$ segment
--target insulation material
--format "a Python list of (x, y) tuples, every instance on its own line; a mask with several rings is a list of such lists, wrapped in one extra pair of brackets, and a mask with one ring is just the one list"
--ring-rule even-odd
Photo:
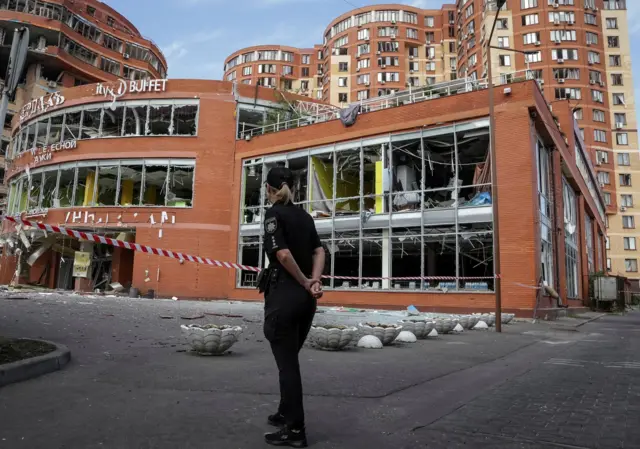
[(332, 206), (330, 200), (333, 195), (333, 164), (326, 164), (321, 160), (316, 157), (311, 157), (312, 171), (312, 177), (310, 189), (311, 209), (315, 211), (323, 212), (329, 215), (332, 211)]

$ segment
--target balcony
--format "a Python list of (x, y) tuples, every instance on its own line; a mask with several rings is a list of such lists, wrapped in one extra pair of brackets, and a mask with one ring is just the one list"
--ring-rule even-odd
[[(439, 83), (422, 87), (399, 91), (390, 95), (359, 101), (361, 114), (369, 113), (424, 101), (428, 101), (449, 96), (486, 89), (488, 85), (488, 79), (474, 80), (470, 78), (461, 78), (456, 80)], [(339, 119), (338, 111), (331, 109), (327, 109), (315, 114), (304, 115), (296, 119), (274, 123), (263, 126), (255, 126), (245, 123), (239, 123), (238, 139), (250, 139), (257, 136)], [(506, 74), (504, 73), (494, 77), (494, 84), (499, 85), (509, 84), (528, 80), (534, 80), (534, 70), (524, 70)], [(543, 80), (537, 80), (540, 85)]]

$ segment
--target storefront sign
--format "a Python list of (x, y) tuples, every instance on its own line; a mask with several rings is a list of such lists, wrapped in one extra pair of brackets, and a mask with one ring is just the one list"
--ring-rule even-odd
[(89, 276), (89, 271), (91, 263), (91, 253), (85, 252), (76, 251), (74, 260), (73, 269), (73, 277), (88, 278)]
[(32, 167), (36, 166), (43, 162), (51, 160), (53, 153), (60, 151), (76, 149), (77, 147), (77, 140), (76, 139), (72, 140), (69, 140), (53, 144), (49, 146), (43, 147), (39, 147), (31, 149), (31, 153), (34, 158), (33, 162), (29, 165)]
[(121, 80), (120, 79), (116, 85), (107, 85), (102, 83), (98, 83), (95, 91), (95, 95), (102, 95), (115, 101), (126, 94), (161, 92), (166, 92), (167, 79), (144, 79), (146, 80), (131, 81)]
[(35, 99), (24, 105), (20, 111), (19, 118), (20, 122), (22, 122), (37, 114), (44, 113), (51, 109), (62, 105), (65, 101), (65, 97), (59, 92), (55, 92)]

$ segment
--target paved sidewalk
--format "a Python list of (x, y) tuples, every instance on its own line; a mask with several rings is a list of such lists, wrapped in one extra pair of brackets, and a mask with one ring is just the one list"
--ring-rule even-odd
[[(0, 298), (0, 328), (9, 336), (28, 336), (60, 342), (71, 349), (74, 361), (62, 371), (0, 389), (0, 448), (132, 449), (143, 448), (263, 448), (261, 434), (269, 429), (264, 418), (276, 408), (278, 396), (276, 368), (261, 329), (261, 305), (118, 299), (114, 298), (46, 295), (25, 295), (30, 299), (10, 301)], [(561, 404), (579, 396), (568, 385), (585, 385), (582, 372), (572, 373), (569, 380), (561, 381), (563, 366), (544, 364), (550, 360), (580, 358), (572, 354), (592, 341), (610, 341), (599, 321), (583, 326), (580, 332), (555, 331), (545, 326), (521, 323), (504, 327), (505, 333), (471, 332), (375, 351), (353, 349), (336, 353), (304, 348), (301, 354), (310, 442), (317, 448), (406, 448), (427, 447), (432, 448), (549, 447), (547, 441), (564, 441), (557, 433), (541, 439), (535, 433), (513, 434), (508, 426), (499, 427), (500, 415), (519, 420), (523, 429), (538, 428), (547, 415), (537, 414), (537, 424), (529, 424), (525, 400), (516, 400), (517, 395), (540, 395), (539, 401)], [(245, 334), (229, 356), (204, 358), (185, 353), (178, 324), (193, 322), (227, 323), (245, 325)], [(327, 312), (317, 316), (318, 323), (344, 319), (351, 324), (370, 319), (368, 314)], [(397, 321), (398, 313), (375, 313), (379, 321)], [(615, 370), (598, 365), (592, 381)], [(488, 410), (497, 423), (486, 422), (482, 404), (491, 404)], [(636, 344), (640, 336), (628, 330), (629, 349)], [(626, 412), (634, 412), (635, 397), (629, 396)], [(618, 378), (620, 391), (631, 388), (623, 377)], [(202, 316), (206, 317), (195, 321), (180, 320), (180, 316)], [(210, 314), (241, 314), (243, 318), (226, 318)], [(616, 323), (638, 318), (613, 317)], [(507, 401), (513, 401), (511, 408), (503, 408)], [(557, 383), (562, 389), (550, 388)]]

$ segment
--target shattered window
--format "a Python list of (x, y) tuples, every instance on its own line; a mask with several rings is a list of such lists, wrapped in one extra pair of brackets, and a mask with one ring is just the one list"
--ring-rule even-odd
[(126, 109), (124, 122), (124, 136), (141, 136), (146, 134), (146, 124), (148, 107), (145, 105), (143, 106), (127, 106)]
[(96, 168), (92, 166), (93, 167), (78, 167), (77, 176), (77, 187), (75, 193), (75, 198), (74, 205), (82, 207), (93, 206), (95, 202), (94, 198), (96, 175)]
[(244, 166), (244, 191), (243, 214), (243, 223), (256, 223), (260, 222), (260, 202), (262, 191), (263, 166), (261, 164), (257, 165)]
[(186, 165), (172, 164), (171, 166), (169, 186), (167, 197), (167, 206), (172, 207), (192, 207), (193, 199), (194, 172), (195, 168), (193, 165)]
[(360, 169), (361, 165), (360, 156), (360, 148), (358, 144), (358, 147), (336, 152), (336, 168), (337, 172), (335, 180), (336, 182), (335, 188), (336, 196), (336, 215), (345, 215), (358, 214), (360, 210)]
[(195, 136), (197, 133), (197, 123), (198, 105), (185, 105), (183, 106), (177, 105), (174, 107), (173, 124), (173, 135)]
[(60, 178), (58, 190), (57, 195), (57, 199), (58, 205), (55, 204), (56, 201), (54, 199), (54, 207), (68, 207), (73, 205), (73, 199), (76, 168), (72, 167), (73, 168), (65, 168), (60, 170)]
[(149, 165), (145, 164), (144, 181), (143, 206), (164, 206), (165, 204), (166, 187), (168, 170), (167, 164), (161, 165)]
[(100, 125), (101, 115), (102, 109), (84, 109), (83, 114), (81, 132), (81, 139), (92, 139), (100, 137)]
[(27, 127), (26, 134), (26, 145), (24, 149), (25, 151), (31, 149), (35, 147), (36, 137), (35, 132), (36, 134), (36, 123), (32, 123)]
[(308, 166), (308, 153), (303, 155), (298, 157), (298, 156), (293, 157), (287, 161), (288, 166), (292, 171), (294, 175), (294, 181), (293, 190), (295, 203), (301, 205), (306, 211), (308, 208), (307, 196), (308, 188), (308, 173), (309, 175)]
[(75, 112), (67, 112), (65, 116), (65, 121), (63, 137), (64, 140), (69, 140), (80, 139), (80, 128), (82, 111)]
[(114, 111), (110, 107), (105, 107), (104, 110), (102, 126), (102, 137), (120, 137), (122, 134), (123, 123), (124, 117), (124, 106), (117, 106)]
[(334, 279), (334, 288), (341, 289), (359, 288), (359, 268), (360, 242), (358, 232), (346, 232), (340, 234), (336, 233), (335, 240), (333, 241), (334, 249), (334, 275), (347, 278), (348, 279)]
[(51, 170), (44, 171), (44, 178), (42, 190), (42, 202), (41, 207), (46, 209), (54, 207), (54, 199), (56, 195), (56, 190), (58, 174), (58, 170), (57, 169)]
[(46, 146), (49, 121), (48, 117), (47, 119), (41, 120), (37, 122), (37, 128), (36, 147), (42, 147)]
[[(400, 278), (415, 277), (420, 278), (421, 274), (422, 242), (421, 230), (418, 226), (418, 228), (395, 228), (392, 230), (391, 247), (391, 270), (393, 281), (392, 289), (408, 289), (413, 290), (420, 289), (420, 279), (405, 280)], [(378, 249), (381, 253), (382, 248)]]
[(98, 170), (97, 203), (98, 206), (112, 206), (116, 205), (116, 200), (118, 181), (118, 174), (119, 168), (116, 164), (111, 166), (100, 166)]
[(22, 212), (26, 211), (29, 199), (29, 179), (25, 177), (20, 182), (18, 208), (18, 212)]
[(141, 200), (143, 168), (142, 164), (137, 165), (129, 164), (123, 164), (120, 168), (120, 196), (118, 204), (124, 206), (138, 206)]
[(172, 109), (172, 105), (156, 105), (152, 104), (149, 108), (149, 123), (147, 128), (146, 135), (152, 135), (156, 136), (161, 135), (170, 135), (172, 123), (171, 121)]
[(64, 114), (57, 114), (59, 115), (52, 116), (51, 119), (49, 132), (46, 144), (47, 146), (61, 142), (62, 134), (62, 129), (64, 117)]
[[(243, 237), (240, 244), (240, 263), (247, 266), (258, 267), (260, 266), (260, 244), (259, 237), (254, 236), (252, 237)], [(258, 273), (246, 270), (248, 271), (239, 271), (240, 279), (240, 285), (243, 287), (249, 287), (253, 288), (257, 287), (257, 281)]]
[(28, 205), (28, 209), (31, 210), (37, 209), (39, 206), (40, 195), (42, 186), (42, 177), (43, 175), (42, 172), (35, 174), (31, 174), (31, 182), (29, 196)]

